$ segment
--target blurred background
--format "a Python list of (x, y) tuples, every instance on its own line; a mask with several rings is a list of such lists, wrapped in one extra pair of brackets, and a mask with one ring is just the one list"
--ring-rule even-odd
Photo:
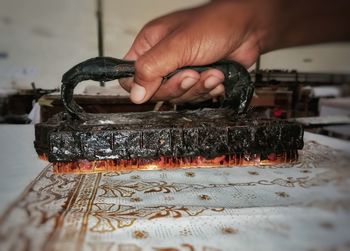
[[(0, 123), (34, 123), (45, 120), (62, 109), (58, 94), (62, 74), (74, 65), (86, 59), (100, 55), (122, 58), (129, 48), (137, 33), (145, 23), (154, 18), (172, 11), (197, 5), (207, 2), (203, 0), (174, 0), (170, 1), (158, 0), (59, 0), (0, 0)], [(261, 56), (258, 62), (250, 69), (252, 78), (256, 83), (256, 94), (251, 104), (260, 117), (301, 118), (301, 122), (309, 126), (310, 130), (336, 137), (350, 139), (350, 131), (348, 121), (350, 110), (350, 43), (336, 43), (286, 49), (273, 52)], [(130, 103), (127, 93), (115, 82), (110, 82), (102, 86), (94, 81), (76, 87), (77, 100), (88, 112), (123, 112), (153, 109), (154, 103), (137, 106)], [(163, 109), (168, 109), (170, 105), (164, 105)], [(304, 117), (313, 118), (306, 121)]]

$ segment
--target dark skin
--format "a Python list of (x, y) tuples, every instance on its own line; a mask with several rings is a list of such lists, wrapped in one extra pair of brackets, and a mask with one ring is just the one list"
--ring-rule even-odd
[(198, 102), (216, 98), (224, 93), (224, 88), (222, 84), (224, 77), (220, 71), (213, 69), (200, 73), (190, 70), (185, 70), (175, 75), (170, 79), (162, 83), (162, 77), (179, 68), (184, 66), (209, 64), (222, 59), (234, 60), (242, 64), (247, 68), (254, 64), (259, 55), (278, 49), (296, 46), (338, 41), (350, 41), (350, 12), (350, 0), (334, 0), (330, 3), (316, 0), (215, 0), (196, 8), (183, 10), (163, 16), (150, 22), (140, 31), (125, 58), (131, 60), (136, 60), (136, 74), (134, 79), (125, 79), (120, 81), (121, 85), (130, 93), (130, 98), (134, 103), (141, 104), (151, 99), (156, 100), (167, 100), (173, 103)]

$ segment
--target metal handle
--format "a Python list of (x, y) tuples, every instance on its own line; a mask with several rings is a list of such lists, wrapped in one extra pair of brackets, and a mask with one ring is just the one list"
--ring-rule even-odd
[[(84, 111), (73, 99), (74, 88), (81, 82), (86, 80), (103, 81), (107, 81), (134, 76), (135, 72), (134, 61), (129, 61), (108, 57), (95, 57), (80, 63), (72, 68), (64, 74), (62, 79), (61, 96), (63, 104), (67, 112), (73, 117), (83, 119)], [(248, 107), (254, 91), (254, 86), (246, 69), (238, 63), (233, 61), (219, 61), (210, 65), (200, 66), (190, 66), (181, 68), (165, 76), (164, 80), (169, 78), (178, 72), (187, 69), (191, 69), (200, 72), (214, 68), (222, 71), (225, 77), (224, 83), (225, 91), (225, 95), (220, 99), (222, 107), (227, 107), (238, 113), (244, 113)]]

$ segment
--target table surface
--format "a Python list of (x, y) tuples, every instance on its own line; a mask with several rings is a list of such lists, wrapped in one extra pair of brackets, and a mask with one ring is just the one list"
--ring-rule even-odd
[(1, 162), (0, 167), (1, 171), (0, 180), (0, 213), (22, 192), (47, 164), (47, 163), (38, 159), (33, 145), (34, 137), (34, 125), (0, 125), (0, 140), (1, 144), (0, 149), (0, 158)]

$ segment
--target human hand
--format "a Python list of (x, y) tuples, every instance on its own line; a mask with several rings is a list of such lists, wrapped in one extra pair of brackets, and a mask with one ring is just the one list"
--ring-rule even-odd
[[(130, 97), (133, 102), (138, 104), (146, 102), (150, 99), (159, 100), (167, 100), (173, 103), (198, 102), (223, 95), (224, 89), (222, 84), (224, 77), (220, 71), (213, 69), (200, 73), (190, 70), (184, 70), (162, 83), (163, 77), (175, 70), (184, 66), (209, 64), (222, 59), (235, 60), (248, 68), (255, 62), (259, 54), (275, 49), (298, 45), (327, 41), (332, 37), (336, 39), (338, 33), (331, 24), (334, 16), (347, 17), (346, 8), (335, 5), (327, 6), (321, 5), (315, 0), (304, 1), (300, 0), (291, 1), (283, 0), (215, 0), (207, 4), (196, 8), (176, 12), (162, 17), (148, 23), (139, 33), (124, 59), (135, 60), (136, 73), (134, 79), (123, 80), (119, 81), (124, 88), (130, 92)], [(325, 28), (322, 30), (310, 32), (313, 27), (321, 26)], [(343, 9), (343, 15), (334, 15), (334, 13)], [(343, 0), (334, 0), (344, 5), (348, 4)], [(331, 14), (328, 18), (324, 16), (326, 10)], [(310, 16), (311, 10), (314, 15)], [(340, 18), (338, 22), (344, 21)]]
[[(177, 12), (165, 16), (155, 20), (146, 25), (137, 36), (125, 59), (136, 60), (136, 74), (134, 80), (129, 79), (120, 81), (122, 86), (131, 93), (131, 100), (136, 103), (142, 103), (152, 98), (156, 100), (168, 100), (173, 103), (192, 102), (197, 102), (216, 97), (225, 93), (222, 83), (224, 79), (223, 73), (218, 70), (214, 69), (199, 73), (192, 70), (185, 70), (175, 75), (162, 84), (162, 77), (181, 67), (191, 65), (205, 65), (224, 58), (238, 61), (247, 67), (252, 66), (260, 52), (256, 34), (251, 34), (250, 20), (252, 19), (252, 12), (248, 12), (249, 6), (239, 1), (216, 1), (200, 7)], [(235, 27), (231, 24), (241, 23)]]

